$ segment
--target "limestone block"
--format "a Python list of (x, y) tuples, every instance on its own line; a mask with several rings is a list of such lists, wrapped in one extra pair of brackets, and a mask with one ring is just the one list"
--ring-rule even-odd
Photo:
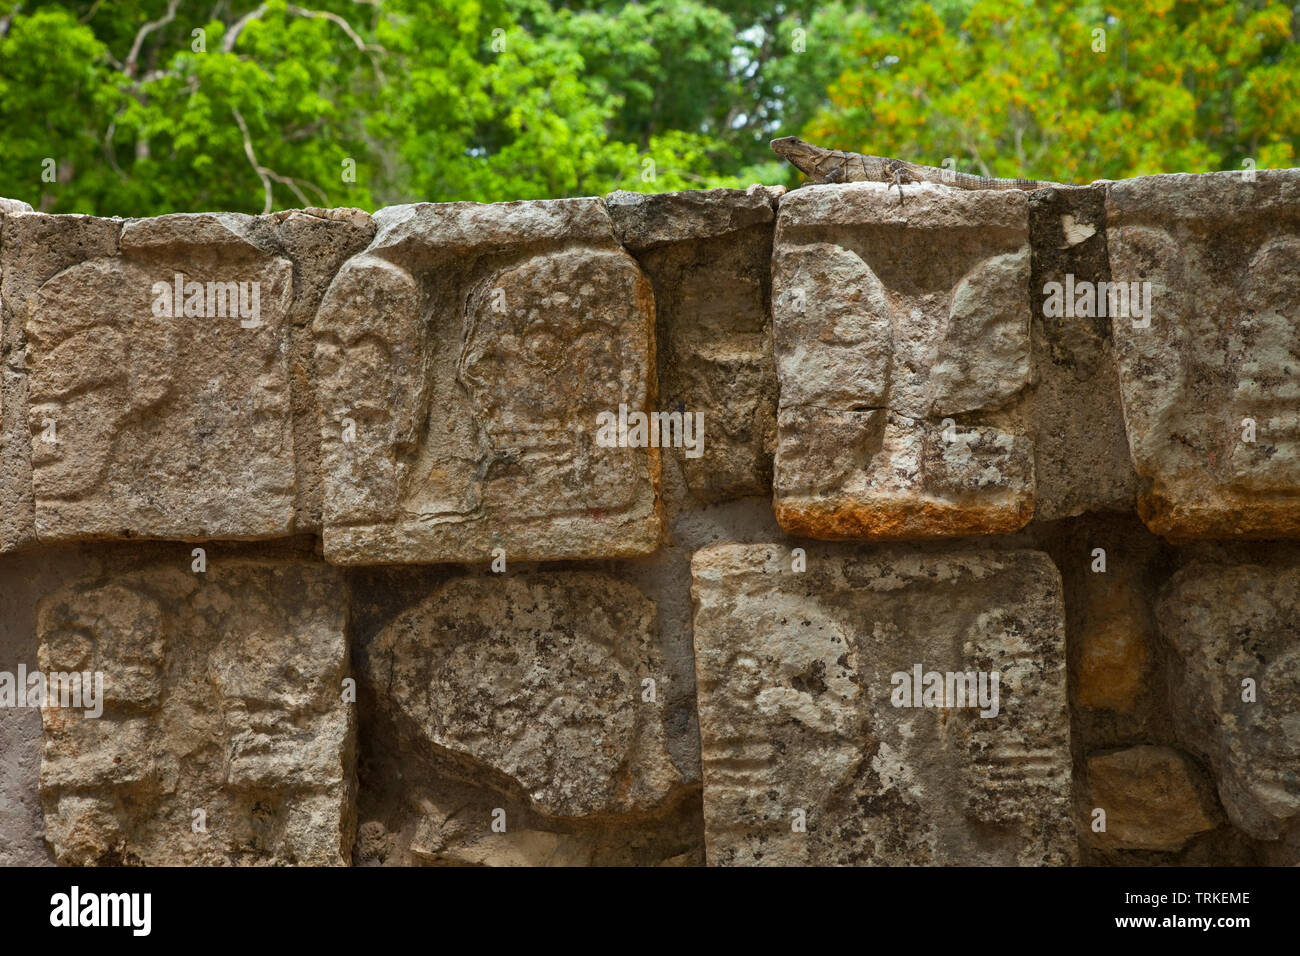
[(774, 217), (773, 201), (766, 190), (712, 189), (653, 195), (625, 192), (611, 193), (606, 202), (620, 240), (636, 257), (654, 285), (660, 410), (690, 415), (702, 426), (695, 447), (673, 448), (692, 496), (706, 504), (749, 495), (770, 496), (776, 432), (777, 386), (772, 350), (769, 279)]
[(807, 551), (807, 571), (795, 571), (789, 547), (726, 544), (697, 551), (692, 568), (707, 853), (711, 864), (994, 865), (1060, 864), (1072, 861), (1077, 845), (1070, 809), (1071, 764), (1064, 650), (1064, 613), (1059, 574), (1045, 554), (1029, 551), (929, 553), (881, 550), (866, 554), (828, 548)]
[(389, 207), (376, 214), (377, 235), (369, 248), (345, 264), (324, 298), (314, 323), (324, 478), (324, 546), (327, 559), (337, 563), (393, 563), (484, 560), (500, 547), (511, 560), (620, 556), (652, 552), (660, 539), (657, 447), (606, 447), (599, 427), (602, 413), (647, 412), (653, 400), (653, 297), (649, 282), (615, 238), (604, 204), (597, 198), (488, 205), (457, 203)]
[(1272, 840), (1281, 837), (1288, 822), (1300, 819), (1300, 640), (1296, 636), (1300, 626), (1300, 568), (1295, 565), (1230, 564), (1197, 560), (1173, 575), (1157, 604), (1157, 623), (1170, 648), (1170, 694), (1179, 741), (1211, 764), (1221, 800), (1232, 823), (1257, 839)]
[[(1095, 290), (1111, 279), (1106, 243), (1105, 184), (1086, 187), (1045, 189), (1029, 194), (1029, 224), (1032, 253), (1031, 288), (1034, 382), (1032, 419), (1035, 456), (1035, 521), (1045, 521), (1101, 510), (1133, 513), (1137, 482), (1127, 444), (1109, 316), (1092, 307), (1076, 308), (1085, 289)], [(1064, 301), (1068, 289), (1073, 301)]]
[(291, 530), (295, 487), (285, 321), (292, 300), (293, 266), (256, 235), (265, 222), (232, 214), (170, 216), (104, 225), (122, 231), (114, 255), (101, 248), (49, 276), (39, 237), (53, 217), (17, 216), (14, 261), (22, 288), (15, 308), (26, 311), (26, 364), (36, 533), (43, 541), (101, 537), (251, 538), (283, 535)]
[[(1258, 171), (1252, 183), (1238, 173), (1150, 176), (1112, 184), (1107, 199), (1108, 247), (1113, 281), (1151, 297), (1151, 316), (1111, 315), (1128, 440), (1134, 466), (1142, 482), (1138, 511), (1151, 530), (1174, 539), (1300, 536), (1300, 310), (1300, 170)], [(1253, 441), (1242, 440), (1253, 427)]]
[(7, 391), (24, 409), (20, 441), (29, 460), (36, 537), (49, 541), (89, 538), (263, 538), (320, 529), (319, 424), (308, 376), (312, 348), (308, 326), (323, 292), (341, 261), (371, 236), (369, 217), (357, 210), (318, 210), (254, 217), (231, 214), (179, 215), (128, 221), (28, 214), (10, 217), (0, 239), (6, 349), (22, 360), (6, 364)]
[(43, 708), (44, 744), (40, 783), (48, 840), (60, 864), (346, 864), (353, 834), (354, 724), (351, 704), (344, 703), (346, 596), (338, 571), (320, 564), (286, 560), (231, 559), (212, 561), (203, 575), (172, 565), (110, 575), (64, 587), (38, 604), (39, 663), (43, 673), (103, 674), (102, 714), (50, 704)]
[(635, 254), (680, 243), (711, 239), (744, 231), (754, 226), (771, 224), (774, 220), (773, 205), (776, 194), (773, 188), (744, 190), (719, 188), (652, 194), (618, 191), (607, 195), (606, 201), (618, 238), (627, 249)]
[(21, 210), (6, 205), (13, 201), (0, 200), (0, 554), (16, 548), (34, 538), (30, 452), (26, 437), (26, 379), (21, 368), (22, 354), (15, 335), (10, 332), (15, 323), (3, 301), (4, 289), (3, 273), (5, 264), (4, 247), (6, 239), (5, 220)]
[(312, 208), (304, 210), (286, 210), (272, 216), (277, 221), (276, 238), (285, 255), (295, 264), (294, 296), (289, 315), (290, 332), (288, 361), (290, 370), (296, 491), (293, 527), (295, 532), (320, 534), (323, 492), (320, 439), (321, 426), (320, 413), (311, 376), (314, 362), (314, 336), (311, 328), (320, 303), (331, 281), (345, 262), (369, 243), (376, 231), (369, 215), (358, 209), (341, 208), (327, 209)]
[(49, 216), (9, 208), (0, 224), (0, 553), (32, 543), (36, 536), (31, 447), (29, 436), (28, 367), (25, 328), (36, 293), (47, 280), (85, 258), (116, 256), (121, 221), (79, 215)]
[(1178, 851), (1195, 835), (1215, 828), (1220, 816), (1212, 795), (1207, 792), (1194, 765), (1185, 755), (1173, 748), (1142, 745), (1108, 753), (1089, 756), (1087, 763), (1090, 808), (1100, 808), (1106, 811), (1106, 830), (1101, 832), (1088, 831), (1090, 842), (1100, 848)]
[(773, 313), (780, 405), (775, 472), (775, 509), (782, 527), (791, 533), (822, 538), (921, 538), (1015, 531), (1030, 519), (1034, 506), (1034, 464), (1025, 396), (1030, 377), (1028, 203), (1021, 192), (959, 192), (929, 186), (909, 191), (904, 203), (882, 183), (801, 188), (780, 200), (773, 264)]
[[(468, 776), (525, 798), (532, 809), (546, 817), (597, 817), (652, 810), (664, 803), (682, 781), (668, 755), (660, 707), (667, 691), (664, 664), (655, 646), (655, 608), (635, 587), (602, 574), (563, 572), (515, 577), (455, 578), (440, 585), (422, 602), (397, 616), (374, 640), (360, 666), (363, 679), (375, 692), (379, 709), (393, 719), (406, 749), (417, 754), (433, 751)], [(646, 679), (655, 682), (654, 700), (645, 700)]]

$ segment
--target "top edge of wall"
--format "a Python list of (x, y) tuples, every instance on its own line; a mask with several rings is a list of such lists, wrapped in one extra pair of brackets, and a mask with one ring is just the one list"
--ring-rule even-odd
[[(141, 217), (76, 213), (46, 213), (38, 211), (25, 201), (0, 197), (0, 214), (108, 219), (123, 221), (180, 217), (238, 216), (253, 219), (270, 217), (280, 222), (295, 214), (333, 220), (351, 220), (407, 214), (424, 210), (467, 210), (492, 207), (533, 207), (557, 204), (579, 204), (598, 201), (611, 209), (648, 210), (671, 203), (678, 212), (715, 203), (731, 204), (746, 203), (776, 205), (784, 197), (806, 188), (822, 189), (867, 188), (890, 185), (881, 183), (803, 184), (796, 190), (786, 191), (785, 186), (757, 184), (744, 188), (713, 188), (650, 193), (616, 190), (604, 195), (499, 201), (488, 203), (465, 200), (443, 202), (419, 201), (386, 205), (369, 214), (357, 207), (295, 207), (264, 214), (252, 214), (218, 210), (170, 213)], [(1041, 188), (1081, 189), (1094, 187), (1150, 188), (1162, 185), (1184, 188), (1214, 186), (1234, 180), (1249, 183), (1264, 179), (1300, 179), (1300, 167), (1271, 169), (1229, 170), (1194, 173), (1177, 172), (1152, 174), (1116, 180), (1100, 179), (1087, 183), (1052, 183)], [(957, 193), (988, 191), (966, 190), (922, 184), (910, 184), (909, 189), (950, 189)]]

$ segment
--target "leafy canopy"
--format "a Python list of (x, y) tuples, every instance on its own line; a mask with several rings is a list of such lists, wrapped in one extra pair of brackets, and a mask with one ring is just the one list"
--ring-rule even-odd
[(1067, 3), (1062, 0), (945, 0), (941, 2), (769, 0), (606, 0), (221, 0), (213, 7), (186, 0), (0, 1), (0, 193), (48, 211), (132, 216), (219, 208), (252, 212), (306, 205), (363, 207), (418, 200), (499, 200), (796, 182), (800, 177), (767, 149), (770, 137), (795, 133), (825, 145), (939, 164), (947, 156), (982, 174), (1079, 181), (1163, 171), (1291, 165), (1300, 139), (1300, 72), (1292, 8), (1271, 0), (1219, 5), (1163, 0)]

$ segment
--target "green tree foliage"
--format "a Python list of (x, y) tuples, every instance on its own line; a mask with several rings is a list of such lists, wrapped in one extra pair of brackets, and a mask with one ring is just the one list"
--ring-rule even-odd
[[(48, 211), (132, 215), (207, 209), (262, 210), (307, 205), (375, 206), (414, 200), (499, 200), (799, 181), (799, 175), (770, 154), (768, 139), (795, 132), (827, 145), (935, 162), (954, 155), (964, 168), (992, 174), (1082, 180), (1164, 170), (1290, 165), (1294, 160), (1300, 111), (1294, 10), (1271, 0), (1219, 5), (1152, 0), (1070, 4), (1056, 0), (780, 0), (216, 0), (211, 6), (192, 0), (0, 0), (0, 193)], [(1093, 52), (1095, 28), (1106, 30), (1106, 52)]]
[(1218, 5), (1180, 0), (1119, 0), (1079, 4), (1055, 0), (980, 0), (956, 24), (926, 4), (914, 4), (900, 24), (876, 18), (854, 35), (855, 64), (829, 85), (827, 103), (808, 127), (809, 138), (862, 152), (903, 156), (936, 166), (951, 156), (959, 169), (1004, 177), (1086, 182), (1159, 172), (1240, 169), (1247, 159), (1261, 168), (1293, 166), (1300, 139), (1300, 56), (1293, 8), (1271, 0)]

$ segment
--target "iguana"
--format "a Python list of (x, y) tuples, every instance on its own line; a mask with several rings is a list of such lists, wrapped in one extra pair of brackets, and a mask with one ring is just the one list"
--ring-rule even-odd
[(1031, 190), (1048, 187), (1058, 187), (1064, 184), (1029, 180), (989, 178), (883, 157), (826, 149), (812, 145), (792, 136), (772, 140), (770, 145), (775, 152), (806, 174), (812, 184), (820, 184), (871, 181), (899, 186), (901, 199), (902, 185), (923, 182), (972, 190), (988, 189), (995, 190)]

